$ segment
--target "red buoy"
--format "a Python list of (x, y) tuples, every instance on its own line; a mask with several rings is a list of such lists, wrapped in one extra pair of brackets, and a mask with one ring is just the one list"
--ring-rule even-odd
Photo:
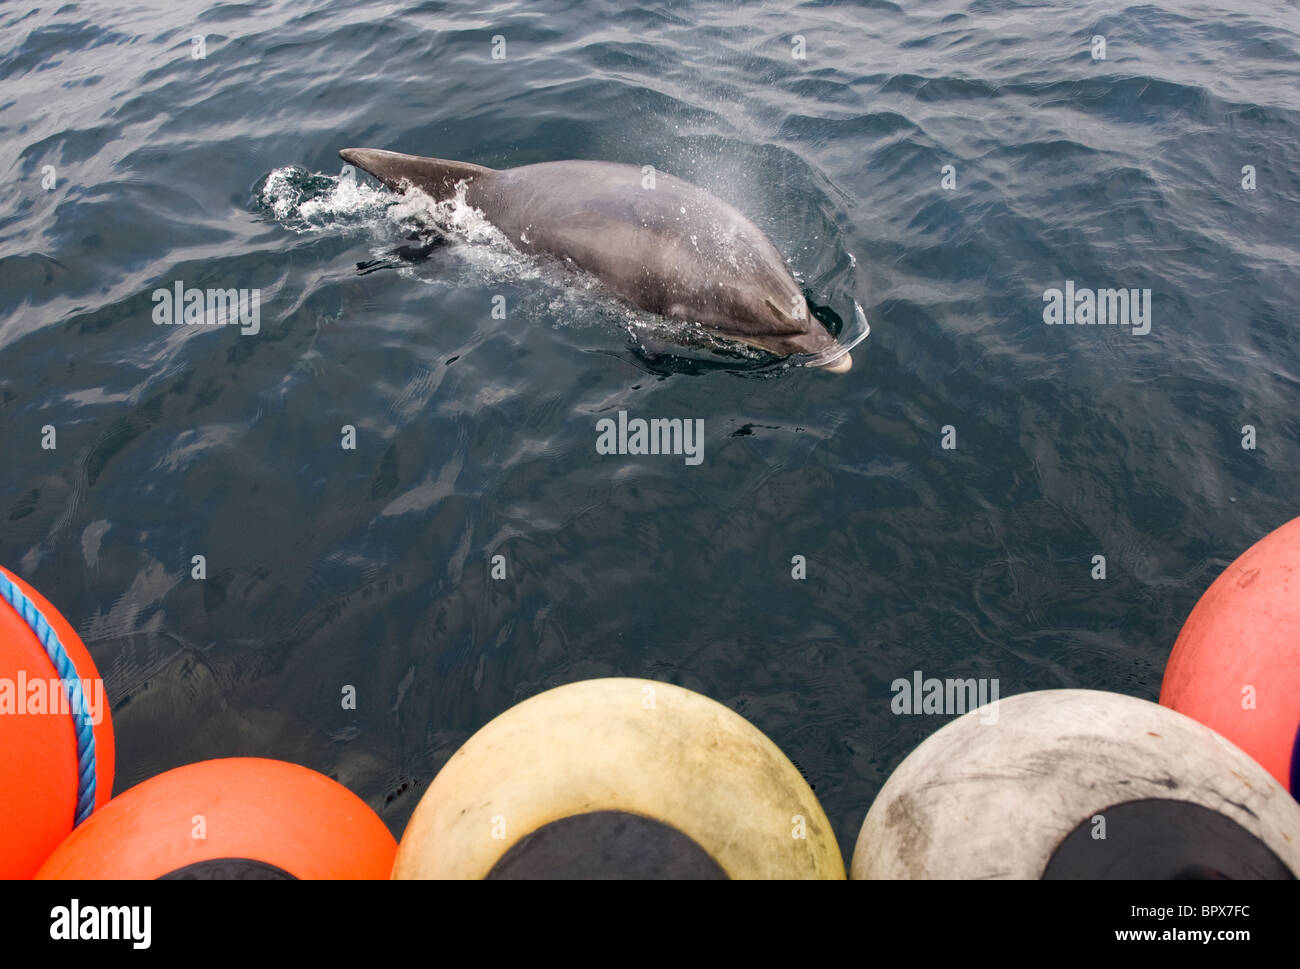
[(1212, 583), (1185, 622), (1166, 667), (1159, 702), (1210, 727), (1248, 753), (1296, 797), (1292, 769), (1300, 727), (1300, 517), (1271, 532), (1247, 550)]
[(380, 818), (355, 794), (324, 775), (292, 763), (258, 758), (231, 758), (210, 760), (173, 769), (131, 788), (96, 813), (57, 848), (37, 874), (39, 879), (220, 879), (388, 879), (398, 845)]
[[(31, 878), (47, 857), (72, 831), (80, 807), (83, 814), (104, 805), (111, 796), (114, 766), (114, 737), (103, 682), (88, 651), (68, 622), (43, 596), (10, 571), (0, 568), (0, 641), (0, 879)], [(36, 632), (46, 623), (54, 634), (72, 675), (64, 678)], [(72, 678), (78, 681), (84, 705), (68, 694)], [(79, 729), (88, 730), (79, 754)]]

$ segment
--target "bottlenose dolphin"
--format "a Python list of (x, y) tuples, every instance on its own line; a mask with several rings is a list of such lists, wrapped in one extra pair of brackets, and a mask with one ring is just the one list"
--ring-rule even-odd
[(392, 190), (419, 189), (438, 201), (456, 196), (458, 185), (465, 182), (465, 202), (477, 209), (520, 250), (560, 258), (598, 277), (611, 291), (645, 310), (671, 318), (698, 323), (722, 338), (752, 345), (777, 355), (813, 354), (810, 363), (838, 373), (851, 369), (851, 356), (813, 316), (800, 289), (777, 250), (761, 230), (735, 208), (694, 185), (664, 173), (654, 173), (652, 183), (637, 166), (599, 161), (556, 161), (499, 170), (468, 163), (372, 149), (348, 148), (338, 152), (344, 161), (373, 175)]

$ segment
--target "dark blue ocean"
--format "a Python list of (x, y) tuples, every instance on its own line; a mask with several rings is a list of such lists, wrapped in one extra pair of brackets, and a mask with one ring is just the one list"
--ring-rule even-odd
[[(524, 697), (576, 679), (626, 674), (678, 683), (728, 704), (770, 735), (813, 783), (847, 854), (873, 796), (903, 756), (950, 717), (893, 715), (891, 682), (912, 676), (996, 678), (1002, 695), (1064, 686), (1156, 697), (1167, 653), (1195, 600), (1230, 559), (1300, 510), (1300, 5), (1296, 3), (741, 2), (148, 2), (0, 4), (0, 560), (50, 597), (83, 636), (105, 678), (118, 740), (118, 792), (165, 769), (205, 758), (250, 754), (300, 761), (349, 785), (399, 833), (434, 773), (477, 728)], [(848, 374), (645, 352), (649, 322), (581, 278), (512, 252), (461, 209), (435, 218), (343, 168), (336, 152), (346, 146), (378, 147), (503, 167), (578, 157), (650, 165), (708, 188), (766, 230), (831, 326), (853, 327), (857, 303), (871, 326)], [(704, 420), (704, 459), (596, 454), (596, 421), (617, 415)], [(259, 291), (259, 327), (155, 325), (153, 292), (175, 286)], [(1148, 324), (1047, 325), (1044, 293), (1073, 288), (1150, 290)]]

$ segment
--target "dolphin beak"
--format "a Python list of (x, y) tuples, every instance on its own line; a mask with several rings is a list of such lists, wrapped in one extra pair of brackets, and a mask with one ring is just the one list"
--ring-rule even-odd
[(852, 358), (849, 351), (863, 341), (871, 333), (871, 327), (859, 303), (855, 300), (853, 305), (856, 319), (858, 325), (856, 335), (851, 337), (841, 334), (834, 346), (839, 346), (841, 353), (827, 360), (814, 362), (810, 364), (830, 372), (840, 374), (848, 372), (852, 366)]
[(850, 353), (846, 351), (828, 363), (817, 365), (821, 368), (829, 372), (840, 374), (848, 372), (852, 366), (852, 358)]

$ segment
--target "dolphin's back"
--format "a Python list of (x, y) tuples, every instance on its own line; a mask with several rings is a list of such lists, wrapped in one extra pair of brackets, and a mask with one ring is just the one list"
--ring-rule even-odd
[[(652, 184), (637, 166), (597, 161), (558, 161), (497, 171), (471, 188), (466, 199), (476, 206), (521, 249), (560, 256), (594, 273), (619, 294), (652, 311), (670, 316), (674, 305), (698, 307), (716, 290), (759, 286), (784, 308), (792, 306), (803, 297), (779, 253), (763, 232), (734, 207), (698, 187), (668, 174), (654, 173)], [(773, 332), (798, 332), (799, 326), (793, 325)]]

